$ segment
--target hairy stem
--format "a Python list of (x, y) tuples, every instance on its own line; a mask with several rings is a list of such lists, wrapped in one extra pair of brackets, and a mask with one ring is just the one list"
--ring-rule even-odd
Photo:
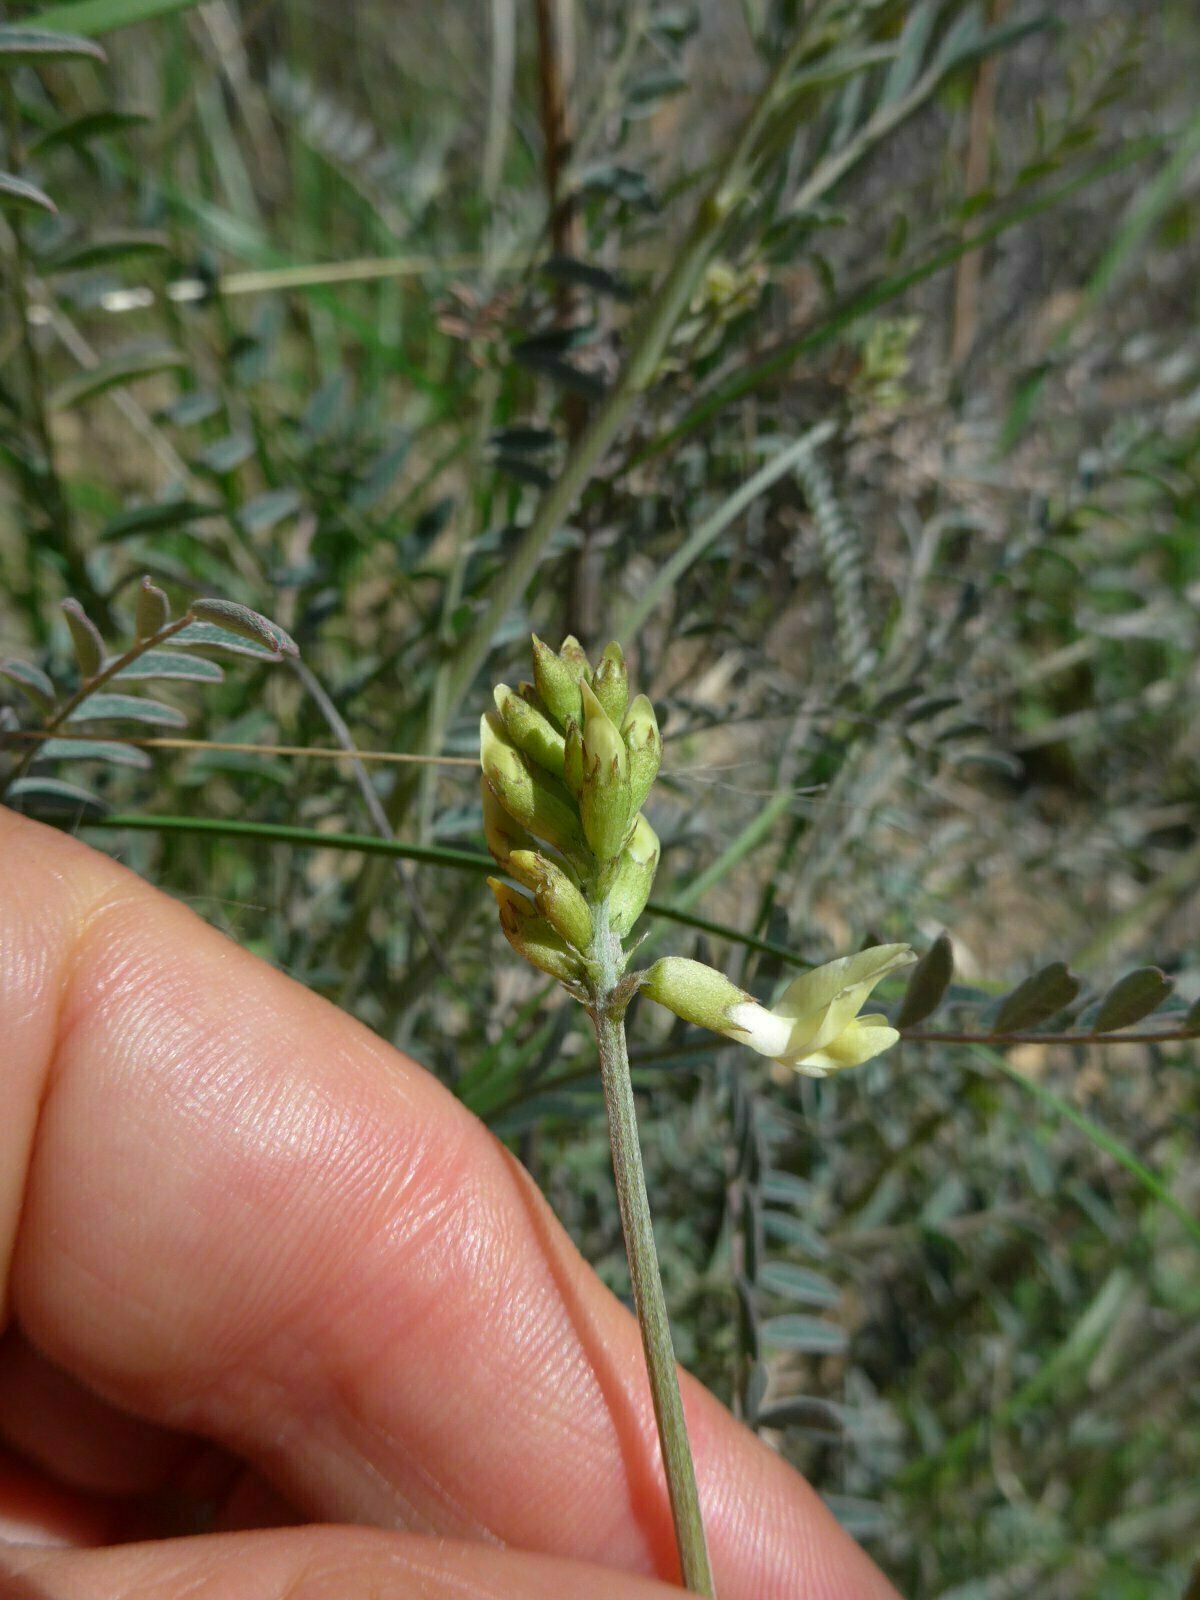
[(601, 977), (590, 1012), (595, 1027), (610, 1134), (616, 1187), (637, 1316), (641, 1332), (684, 1584), (692, 1593), (712, 1599), (715, 1595), (656, 1249), (639, 1143), (634, 1096), (623, 1021), (624, 1004), (612, 999), (620, 943), (608, 928), (603, 904), (599, 909), (593, 952)]

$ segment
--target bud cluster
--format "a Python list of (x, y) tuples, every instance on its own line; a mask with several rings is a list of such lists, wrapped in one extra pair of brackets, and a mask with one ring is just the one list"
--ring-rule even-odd
[(495, 707), (480, 722), (484, 833), (492, 856), (531, 893), (527, 895), (491, 878), (505, 936), (526, 959), (574, 989), (585, 990), (599, 930), (621, 938), (631, 930), (648, 899), (660, 853), (659, 841), (641, 811), (658, 771), (663, 747), (653, 708), (644, 694), (630, 700), (627, 670), (619, 644), (609, 643), (594, 670), (579, 642), (569, 636), (557, 653), (533, 636), (533, 683), (495, 687)]

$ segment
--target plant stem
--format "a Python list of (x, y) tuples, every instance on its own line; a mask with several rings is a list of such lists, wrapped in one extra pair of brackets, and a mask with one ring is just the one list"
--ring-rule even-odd
[(639, 1143), (634, 1096), (624, 1028), (624, 1004), (612, 1001), (612, 988), (619, 942), (607, 927), (606, 907), (601, 906), (593, 949), (603, 976), (590, 1011), (595, 1027), (610, 1134), (616, 1188), (637, 1317), (640, 1326), (684, 1584), (692, 1593), (712, 1599), (715, 1595), (656, 1249)]

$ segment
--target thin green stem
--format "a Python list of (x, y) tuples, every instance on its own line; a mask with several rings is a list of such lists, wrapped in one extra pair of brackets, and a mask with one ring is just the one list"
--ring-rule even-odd
[[(138, 640), (126, 651), (109, 659), (96, 674), (84, 679), (76, 691), (57, 707), (47, 718), (41, 731), (48, 734), (57, 731), (84, 702), (118, 674), (148, 651), (156, 648), (196, 620), (190, 611), (168, 623), (154, 634)], [(31, 741), (30, 747), (14, 771), (10, 783), (25, 775), (29, 767), (38, 754), (39, 744)]]
[(638, 1136), (634, 1096), (624, 1028), (624, 1004), (612, 998), (620, 961), (620, 940), (607, 928), (606, 907), (594, 908), (597, 924), (592, 951), (600, 976), (590, 1013), (595, 1027), (610, 1134), (615, 1182), (637, 1316), (639, 1323), (684, 1583), (691, 1592), (711, 1599), (715, 1594), (658, 1260)]

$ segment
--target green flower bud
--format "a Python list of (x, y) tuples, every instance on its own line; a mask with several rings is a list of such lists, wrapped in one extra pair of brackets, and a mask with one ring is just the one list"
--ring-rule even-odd
[(483, 817), (483, 830), (488, 850), (500, 866), (508, 868), (512, 852), (533, 848), (536, 842), (524, 829), (517, 824), (504, 807), (485, 777), (481, 777), (481, 793)]
[(532, 834), (569, 854), (578, 854), (584, 849), (584, 843), (575, 807), (568, 793), (553, 778), (532, 765), (510, 740), (500, 717), (495, 712), (485, 714), (481, 720), (481, 763), (487, 782), (509, 815)]
[(573, 946), (582, 951), (587, 951), (593, 935), (592, 917), (586, 901), (578, 888), (561, 868), (540, 853), (520, 850), (513, 853), (510, 859), (510, 870), (533, 891), (537, 908), (556, 931)]
[(622, 726), (622, 734), (628, 752), (632, 811), (641, 809), (654, 782), (661, 762), (662, 742), (652, 704), (644, 694), (639, 694), (630, 705)]
[(749, 1003), (754, 1006), (752, 998), (718, 971), (700, 962), (685, 957), (665, 957), (656, 962), (642, 977), (639, 990), (684, 1020), (717, 1032), (726, 1033), (733, 1031), (730, 1016)]
[(590, 687), (593, 682), (593, 671), (585, 651), (579, 641), (572, 635), (568, 635), (564, 640), (559, 653), (561, 658), (573, 673), (580, 684), (587, 683)]
[(606, 646), (594, 676), (592, 686), (597, 698), (607, 714), (616, 726), (620, 727), (627, 707), (629, 695), (628, 673), (620, 645), (614, 641)]
[(564, 780), (569, 791), (578, 799), (582, 791), (583, 771), (583, 740), (581, 723), (574, 718), (570, 718), (567, 723), (564, 744)]
[(581, 719), (582, 714), (580, 692), (580, 674), (535, 635), (532, 640), (535, 686), (549, 714), (564, 728), (569, 718)]
[(582, 685), (584, 715), (583, 740), (583, 773), (580, 810), (585, 835), (596, 857), (602, 862), (614, 861), (623, 846), (629, 829), (630, 813), (629, 756), (619, 733), (588, 686)]
[(644, 909), (650, 893), (660, 856), (660, 841), (645, 817), (639, 814), (622, 851), (617, 874), (609, 896), (609, 924), (617, 934), (623, 936), (631, 930)]
[(535, 904), (525, 895), (496, 879), (490, 877), (488, 881), (498, 904), (501, 928), (512, 947), (531, 964), (564, 983), (577, 984), (584, 976), (584, 967), (579, 957), (539, 912)]
[(518, 685), (517, 692), (520, 697), (549, 720), (549, 713), (534, 684), (523, 680)]
[(500, 683), (494, 690), (495, 703), (512, 743), (541, 767), (559, 778), (563, 775), (564, 737), (542, 713), (506, 685)]

